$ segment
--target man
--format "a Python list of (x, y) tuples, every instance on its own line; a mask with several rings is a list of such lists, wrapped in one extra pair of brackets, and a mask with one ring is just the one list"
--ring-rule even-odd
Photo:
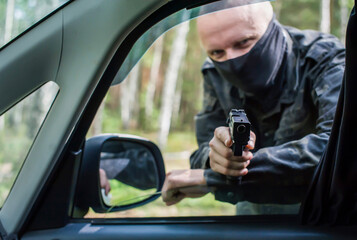
[[(282, 27), (275, 18), (270, 3), (266, 2), (221, 11), (200, 17), (197, 21), (198, 31), (202, 44), (209, 58), (204, 64), (202, 70), (204, 78), (204, 100), (203, 109), (196, 117), (196, 133), (199, 149), (191, 155), (191, 170), (174, 171), (168, 174), (164, 187), (163, 199), (168, 205), (176, 203), (185, 197), (197, 197), (206, 193), (206, 189), (192, 191), (185, 186), (199, 185), (213, 187), (216, 199), (233, 203), (245, 201), (256, 203), (278, 203), (289, 204), (301, 202), (317, 164), (328, 141), (344, 70), (345, 49), (335, 37), (310, 30), (302, 31), (289, 27)], [(251, 140), (241, 157), (234, 156), (231, 148), (232, 142), (226, 122), (229, 112), (232, 108), (245, 110), (252, 125)], [(225, 176), (234, 176), (237, 181), (232, 181)]]

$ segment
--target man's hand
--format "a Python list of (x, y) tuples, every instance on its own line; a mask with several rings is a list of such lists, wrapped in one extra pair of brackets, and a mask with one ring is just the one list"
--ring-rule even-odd
[(109, 193), (111, 189), (110, 184), (107, 177), (106, 173), (103, 169), (99, 169), (99, 173), (100, 181), (101, 188), (105, 190), (105, 195), (109, 195), (107, 194)]
[(195, 169), (193, 170), (174, 170), (166, 174), (166, 178), (163, 186), (162, 193), (162, 197), (167, 206), (169, 206), (177, 203), (186, 197), (195, 198), (201, 197), (209, 192), (208, 188), (206, 185), (206, 181), (204, 177), (204, 169)]
[(235, 156), (231, 148), (233, 142), (230, 135), (229, 127), (219, 127), (215, 129), (214, 136), (209, 144), (210, 148), (209, 159), (210, 157), (210, 165), (211, 169), (219, 173), (229, 176), (233, 176), (237, 177), (246, 175), (248, 172), (247, 166), (249, 165), (250, 161), (253, 157), (253, 154), (248, 150), (254, 149), (255, 142), (256, 138), (255, 134), (251, 131), (250, 134), (250, 139), (246, 147), (241, 156)]

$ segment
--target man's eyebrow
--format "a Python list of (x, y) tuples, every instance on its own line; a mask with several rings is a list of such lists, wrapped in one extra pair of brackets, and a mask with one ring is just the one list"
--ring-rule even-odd
[(249, 33), (251, 34), (247, 34), (247, 35), (242, 37), (242, 38), (237, 39), (239, 40), (235, 40), (235, 42), (239, 42), (249, 39), (254, 39), (259, 37), (260, 36), (256, 33)]

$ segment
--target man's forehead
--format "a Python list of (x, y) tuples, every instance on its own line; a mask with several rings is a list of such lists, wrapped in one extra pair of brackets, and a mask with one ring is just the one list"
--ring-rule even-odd
[(254, 32), (258, 31), (268, 25), (268, 22), (261, 18), (255, 18), (251, 15), (246, 13), (240, 14), (239, 15), (240, 11), (225, 10), (224, 12), (220, 12), (214, 13), (204, 16), (200, 19), (197, 20), (198, 30), (201, 38), (207, 38), (214, 34), (223, 34), (227, 35), (236, 34), (243, 34), (241, 35), (251, 34)]
[(214, 12), (204, 15), (198, 18), (197, 21), (198, 26), (200, 27), (200, 25), (205, 26), (205, 23), (229, 24), (229, 22), (234, 22), (238, 23), (242, 22), (246, 24), (259, 24), (262, 22), (269, 22), (272, 17), (273, 13), (272, 7), (269, 2), (264, 2), (262, 3), (252, 4), (236, 7), (234, 7)]
[(223, 41), (228, 44), (228, 41), (237, 41), (254, 36), (261, 35), (264, 33), (273, 15), (272, 10), (270, 12), (269, 7), (264, 9), (262, 5), (258, 6), (248, 5), (246, 6), (237, 7), (216, 12), (202, 16), (197, 19), (197, 25), (200, 38), (206, 50), (213, 48), (217, 45), (221, 46)]
[(198, 25), (206, 25), (207, 22), (217, 22), (222, 23), (224, 22), (228, 23), (233, 21), (237, 22), (237, 21), (241, 22), (242, 21), (253, 21), (254, 19), (252, 12), (249, 7), (245, 6), (241, 7), (237, 7), (223, 10), (207, 14), (199, 17), (197, 20)]

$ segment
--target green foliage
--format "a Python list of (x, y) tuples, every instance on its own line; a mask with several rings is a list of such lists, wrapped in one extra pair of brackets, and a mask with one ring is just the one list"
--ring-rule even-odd
[(286, 25), (293, 26), (300, 29), (314, 29), (319, 30), (320, 14), (320, 1), (312, 0), (301, 0), (297, 1), (289, 0), (277, 0), (277, 2), (273, 3), (276, 11), (276, 4), (280, 4), (279, 8), (279, 20), (282, 24)]
[[(272, 3), (279, 20), (282, 24), (292, 26), (301, 29), (310, 29), (319, 30), (321, 13), (320, 14), (321, 0), (277, 0)], [(330, 9), (331, 7), (331, 33), (336, 36), (340, 38), (340, 31), (341, 25), (340, 21), (341, 15), (341, 0), (331, 0)], [(347, 6), (349, 11), (351, 11), (353, 4), (353, 0), (348, 0)]]
[(51, 100), (53, 101), (58, 89), (56, 85), (52, 83), (47, 83), (7, 111), (1, 117), (3, 125), (0, 129), (0, 206), (2, 206), (3, 202), (7, 196), (15, 180), (38, 132), (52, 103)]
[(27, 135), (27, 126), (21, 126), (16, 128), (6, 128), (0, 131), (0, 189), (0, 205), (1, 207), (6, 198), (14, 182), (24, 160), (31, 145), (32, 141)]
[(198, 40), (198, 36), (195, 21), (190, 21), (190, 31), (187, 38), (187, 53), (182, 67), (180, 76), (183, 82), (182, 85), (182, 92), (181, 105), (178, 122), (179, 124), (174, 125), (174, 130), (181, 130), (194, 131), (194, 116), (200, 111), (202, 104), (203, 93), (202, 88), (202, 81), (203, 81), (200, 69), (203, 63), (206, 58), (206, 54), (200, 45), (200, 41)]
[(3, 40), (4, 40), (1, 36), (4, 36), (5, 32), (5, 25), (6, 9), (6, 4), (7, 0), (0, 0), (0, 47), (3, 45)]
[[(179, 73), (179, 81), (182, 85), (180, 107), (178, 116), (172, 120), (170, 131), (194, 131), (194, 116), (200, 111), (202, 104), (202, 85), (201, 66), (207, 56), (201, 47), (197, 34), (195, 21), (190, 21), (190, 30), (187, 37), (187, 51)], [(162, 90), (164, 85), (165, 77), (172, 45), (175, 35), (174, 28), (164, 33), (162, 60), (160, 67), (160, 73), (155, 92), (153, 115), (149, 117), (145, 113), (145, 104), (148, 84), (153, 58), (154, 46), (149, 49), (140, 61), (141, 80), (139, 86), (139, 92), (137, 96), (138, 108), (132, 117), (133, 124), (131, 126), (143, 131), (158, 131), (160, 127), (159, 122)], [(292, 26), (301, 29), (313, 29), (318, 30), (320, 23), (320, 0), (278, 0), (272, 2), (274, 9), (279, 20), (282, 24)], [(106, 132), (121, 129), (121, 125), (120, 120), (114, 118), (120, 117), (120, 107), (117, 101), (120, 101), (120, 97), (112, 100), (116, 103), (112, 103), (110, 92), (106, 101), (108, 105), (116, 105), (115, 109), (112, 108), (111, 111), (117, 111), (117, 114), (106, 112), (106, 116), (111, 120), (104, 120), (103, 128)], [(340, 31), (340, 0), (331, 0), (331, 32), (339, 37)], [(353, 0), (348, 0), (350, 8)], [(135, 106), (130, 107), (135, 108)]]
[(120, 114), (117, 110), (113, 110), (109, 108), (104, 108), (103, 119), (103, 123), (102, 121), (103, 130), (101, 130), (105, 133), (118, 133), (121, 126), (121, 121)]
[(165, 149), (166, 152), (175, 152), (188, 151), (192, 151), (198, 148), (196, 141), (196, 137), (194, 132), (193, 131), (189, 131), (181, 132), (175, 131), (170, 134), (168, 138), (168, 144), (166, 148)]
[(194, 215), (198, 216), (213, 215), (235, 215), (235, 205), (234, 205), (227, 203), (216, 201), (213, 194), (207, 194), (207, 195), (201, 198), (190, 198), (182, 200), (181, 202), (176, 205), (171, 207), (172, 208), (177, 208), (177, 211), (181, 213), (179, 214), (182, 216), (187, 216)]
[(136, 203), (143, 200), (147, 199), (150, 195), (156, 192), (156, 189), (141, 190), (133, 187), (129, 185), (123, 183), (117, 180), (113, 179), (109, 181), (110, 183), (111, 189), (110, 193), (112, 196), (111, 201), (111, 205), (114, 206), (121, 206)]
[[(166, 206), (161, 197), (156, 200), (155, 201), (143, 206), (120, 212), (116, 212), (103, 214), (97, 214), (92, 210), (87, 214), (87, 218), (99, 218), (103, 217), (108, 218), (138, 217), (162, 217), (195, 216), (223, 216), (236, 215), (236, 206), (229, 203), (220, 202), (215, 200), (214, 195), (210, 194), (210, 193), (200, 198), (185, 198), (180, 202), (174, 205), (170, 206)], [(121, 194), (126, 194), (122, 192)]]
[[(61, 5), (69, 0), (14, 0), (15, 2), (14, 11), (13, 26), (11, 30), (11, 40), (17, 36), (47, 15)], [(8, 0), (0, 0), (0, 47), (5, 44), (3, 37), (5, 34), (5, 27), (6, 9)]]

